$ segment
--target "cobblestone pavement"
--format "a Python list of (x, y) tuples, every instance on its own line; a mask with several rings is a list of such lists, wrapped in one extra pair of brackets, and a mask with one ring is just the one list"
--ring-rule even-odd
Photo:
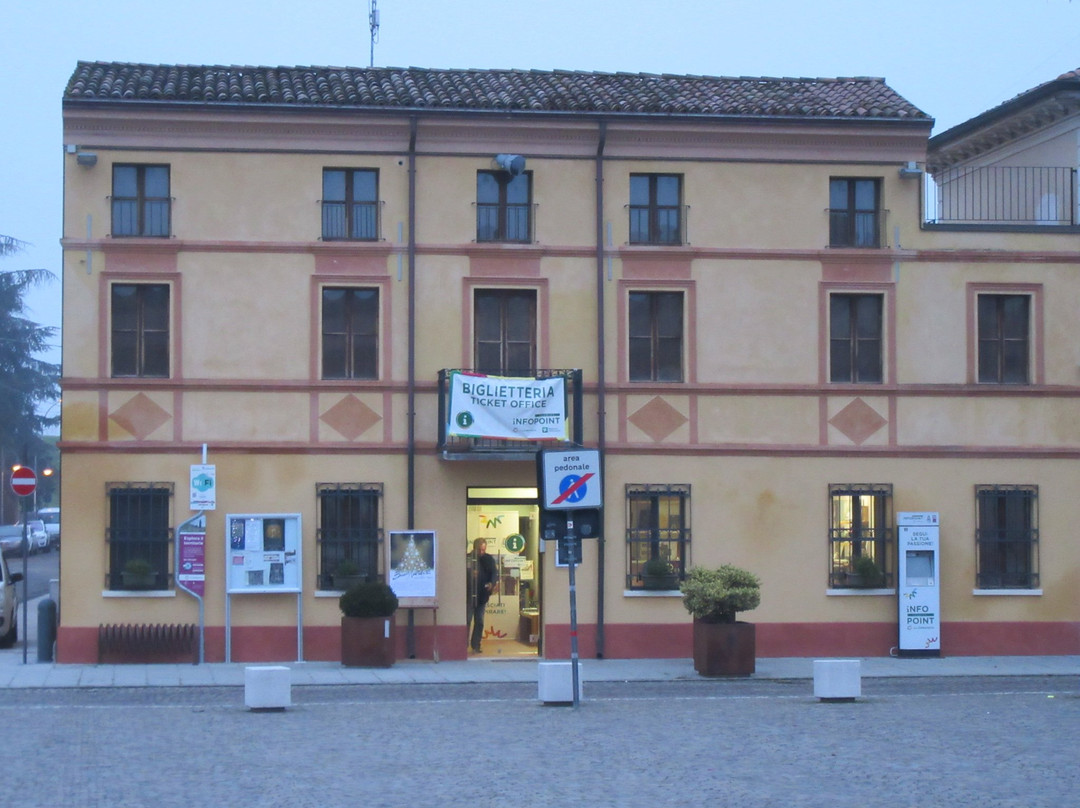
[(285, 806), (426, 808), (448, 806), (737, 806), (1040, 807), (1080, 806), (1080, 781), (1076, 737), (1080, 722), (1080, 697), (1075, 676), (891, 679), (864, 681), (863, 697), (852, 703), (823, 703), (813, 698), (807, 681), (590, 682), (579, 708), (541, 705), (532, 684), (293, 687), (293, 706), (283, 712), (248, 712), (238, 688), (104, 688), (8, 690), (0, 693), (0, 722), (19, 753), (4, 769), (5, 804), (15, 806)]

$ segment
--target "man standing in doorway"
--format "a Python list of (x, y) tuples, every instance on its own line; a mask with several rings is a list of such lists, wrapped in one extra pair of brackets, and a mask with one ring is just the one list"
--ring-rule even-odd
[(486, 540), (478, 537), (474, 542), (474, 573), (475, 579), (473, 588), (474, 598), (471, 616), (472, 626), (470, 645), (471, 651), (477, 654), (481, 653), (481, 642), (484, 630), (484, 616), (487, 603), (497, 584), (498, 574), (494, 558), (488, 554)]

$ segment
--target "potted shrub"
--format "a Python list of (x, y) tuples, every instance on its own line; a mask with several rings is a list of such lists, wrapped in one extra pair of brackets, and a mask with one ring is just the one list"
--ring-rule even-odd
[(851, 571), (847, 575), (847, 582), (849, 586), (863, 588), (878, 588), (884, 585), (885, 576), (872, 557), (866, 556), (860, 556), (851, 563)]
[(658, 557), (648, 560), (642, 569), (641, 578), (643, 588), (650, 590), (677, 590), (679, 586), (678, 574), (674, 566), (667, 560)]
[(395, 658), (394, 623), (393, 615), (398, 606), (398, 600), (391, 587), (382, 580), (358, 583), (343, 593), (338, 600), (342, 615), (341, 626), (342, 664), (351, 667), (391, 667)]
[(142, 558), (132, 558), (126, 562), (121, 572), (123, 587), (129, 590), (146, 590), (154, 588), (156, 584), (157, 574), (150, 562)]
[(755, 671), (756, 637), (754, 624), (736, 620), (737, 613), (754, 609), (760, 604), (760, 580), (752, 573), (731, 565), (723, 565), (717, 568), (694, 567), (688, 573), (681, 587), (684, 606), (693, 618), (694, 655), (695, 671), (704, 676), (750, 675)]
[(332, 576), (332, 583), (335, 589), (343, 591), (347, 591), (364, 580), (359, 565), (352, 561), (347, 559), (339, 562), (335, 568)]

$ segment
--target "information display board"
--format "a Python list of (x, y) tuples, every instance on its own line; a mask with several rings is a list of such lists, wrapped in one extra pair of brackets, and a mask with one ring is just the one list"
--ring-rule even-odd
[(899, 655), (939, 656), (941, 651), (940, 631), (941, 625), (940, 605), (939, 516), (938, 512), (902, 512), (897, 515), (898, 526), (899, 596)]
[(299, 593), (301, 589), (301, 514), (229, 514), (226, 518), (226, 591), (231, 594), (244, 593)]
[(388, 553), (389, 584), (399, 600), (399, 608), (437, 608), (437, 541), (435, 531), (389, 531)]

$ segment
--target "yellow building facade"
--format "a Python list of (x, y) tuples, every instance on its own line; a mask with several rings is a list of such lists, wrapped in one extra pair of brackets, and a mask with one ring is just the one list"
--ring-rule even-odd
[[(922, 208), (931, 119), (876, 79), (783, 80), (492, 71), (213, 68), (79, 63), (65, 92), (62, 571), (58, 661), (97, 661), (111, 642), (123, 659), (154, 658), (153, 642), (124, 646), (119, 626), (144, 639), (163, 627), (198, 623), (198, 602), (181, 588), (180, 527), (190, 516), (192, 465), (214, 466), (216, 502), (205, 514), (205, 648), (207, 660), (341, 659), (338, 598), (348, 562), (367, 578), (388, 575), (393, 535), (434, 534), (433, 547), (408, 562), (432, 568), (436, 592), (395, 616), (399, 658), (460, 659), (468, 655), (470, 547), (482, 537), (499, 562), (500, 585), (487, 610), (483, 655), (566, 657), (571, 646), (567, 572), (542, 532), (535, 453), (545, 441), (460, 437), (448, 412), (452, 371), (565, 381), (570, 439), (602, 452), (604, 509), (599, 539), (585, 539), (576, 577), (581, 656), (689, 657), (691, 623), (676, 586), (690, 566), (740, 565), (761, 577), (762, 604), (753, 614), (759, 656), (886, 655), (898, 646), (897, 513), (940, 514), (940, 652), (1080, 654), (1080, 551), (1069, 526), (1080, 521), (1080, 452), (1077, 233), (1070, 225), (1000, 231), (924, 226)], [(238, 552), (235, 523), (260, 518), (259, 557)], [(277, 524), (296, 525), (296, 556), (276, 555)], [(668, 564), (675, 581), (652, 583), (650, 560)], [(130, 583), (134, 560), (149, 563), (149, 582)]]

